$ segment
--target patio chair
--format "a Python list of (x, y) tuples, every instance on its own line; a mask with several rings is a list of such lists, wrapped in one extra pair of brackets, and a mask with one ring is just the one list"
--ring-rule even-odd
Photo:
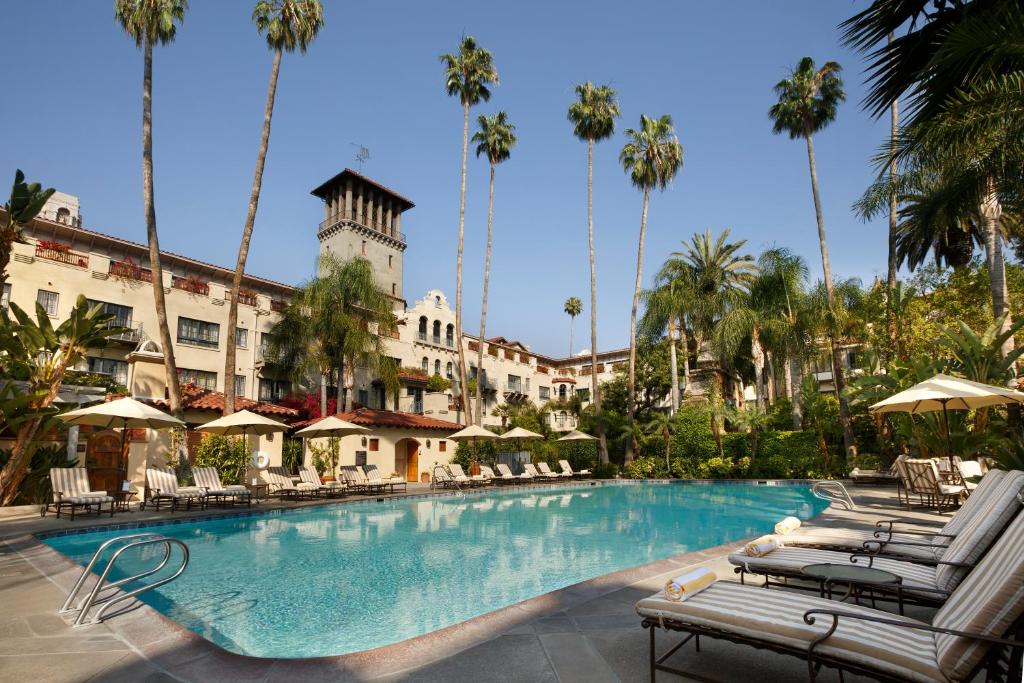
[(454, 480), (461, 486), (469, 485), (470, 486), (481, 486), (485, 484), (487, 479), (482, 475), (467, 475), (460, 464), (456, 463), (449, 463), (447, 467)]
[(487, 483), (491, 485), (507, 483), (508, 480), (495, 474), (494, 470), (489, 465), (480, 465), (481, 475), (486, 479)]
[(197, 486), (205, 489), (208, 502), (231, 505), (243, 503), (251, 507), (252, 497), (250, 490), (243, 485), (235, 484), (226, 486), (222, 484), (217, 467), (192, 467), (193, 477)]
[(431, 488), (456, 488), (458, 485), (448, 467), (444, 465), (435, 465), (432, 471), (431, 480)]
[(962, 460), (956, 463), (960, 482), (973, 497), (979, 483), (971, 480), (985, 475), (984, 474), (981, 463), (975, 460)]
[[(948, 598), (929, 623), (860, 606), (838, 603), (814, 596), (782, 591), (770, 591), (722, 580), (680, 602), (669, 600), (664, 591), (636, 603), (642, 626), (650, 630), (650, 669), (652, 682), (657, 671), (687, 675), (664, 662), (692, 638), (699, 652), (701, 636), (745, 644), (806, 660), (811, 681), (822, 666), (889, 681), (971, 681), (984, 666), (990, 680), (1020, 680), (1024, 643), (1019, 639), (1024, 602), (1024, 515), (1018, 515), (1006, 530), (1000, 541)], [(689, 634), (659, 657), (655, 635), (658, 629)]]
[(144, 509), (148, 505), (158, 512), (162, 506), (169, 505), (172, 513), (176, 511), (182, 506), (189, 511), (193, 505), (198, 505), (201, 509), (205, 509), (207, 504), (206, 490), (199, 486), (190, 486), (182, 487), (178, 485), (176, 473), (170, 467), (146, 467), (146, 485), (145, 497), (139, 509)]
[(340, 471), (347, 489), (351, 492), (356, 493), (367, 493), (370, 489), (365, 479), (357, 470), (356, 466), (340, 466)]
[(345, 495), (345, 483), (334, 480), (325, 483), (321, 478), (316, 468), (311, 465), (306, 465), (299, 468), (299, 472), (301, 481), (309, 484), (315, 488), (316, 494), (328, 497), (336, 497)]
[(521, 482), (528, 482), (532, 480), (533, 476), (527, 472), (517, 475), (513, 474), (507, 464), (500, 463), (496, 465), (498, 471), (499, 477), (504, 483)]
[[(837, 528), (810, 528), (802, 527), (791, 533), (775, 537), (785, 546), (811, 547), (852, 552), (871, 550), (885, 555), (930, 560), (937, 560), (949, 543), (978, 514), (988, 514), (991, 508), (1014, 503), (1016, 491), (1024, 487), (1024, 472), (1018, 471), (990, 470), (983, 478), (975, 491), (942, 527), (929, 529), (916, 522), (911, 526), (899, 524), (899, 520), (879, 520), (871, 529)], [(998, 485), (1007, 476), (1012, 481), (1003, 486)]]
[(905, 463), (909, 475), (911, 492), (917, 495), (923, 505), (941, 510), (946, 507), (954, 507), (967, 494), (964, 485), (945, 483), (935, 459), (906, 459)]
[(854, 553), (796, 547), (782, 547), (762, 557), (751, 557), (742, 553), (731, 554), (728, 558), (743, 582), (747, 573), (763, 576), (767, 588), (773, 576), (788, 579), (807, 579), (802, 568), (814, 564), (856, 565), (879, 569), (900, 577), (901, 583), (890, 585), (870, 585), (871, 591), (896, 597), (902, 609), (903, 601), (927, 604), (942, 604), (991, 548), (996, 549), (1006, 542), (1005, 528), (1016, 518), (1021, 518), (1020, 479), (1004, 476), (997, 485), (1001, 491), (994, 492), (992, 502), (983, 513), (973, 515), (950, 541), (947, 547), (937, 546), (936, 559), (896, 559), (869, 551)]
[(88, 482), (88, 476), (86, 468), (51, 468), (49, 474), (52, 488), (50, 502), (43, 505), (41, 511), (41, 516), (45, 516), (46, 512), (51, 509), (55, 511), (57, 518), (60, 518), (62, 509), (70, 512), (70, 519), (74, 520), (76, 509), (84, 509), (87, 513), (91, 508), (95, 508), (97, 515), (102, 514), (104, 504), (108, 505), (108, 513), (113, 516), (115, 509), (113, 496), (109, 496), (106, 491), (92, 491)]
[[(887, 469), (882, 470), (878, 469), (873, 469), (861, 470), (855, 467), (849, 474), (849, 478), (856, 482), (874, 483), (899, 482), (899, 473), (895, 460), (892, 465)], [(896, 460), (905, 459), (905, 455), (899, 455)]]
[(369, 464), (363, 467), (368, 480), (371, 485), (380, 485), (388, 488), (391, 493), (394, 493), (396, 487), (401, 487), (402, 492), (407, 490), (407, 483), (402, 477), (383, 477), (376, 465)]
[(282, 499), (289, 498), (300, 500), (304, 498), (311, 498), (317, 495), (317, 488), (313, 485), (304, 481), (295, 484), (285, 467), (268, 467), (266, 471), (269, 485), (269, 495), (275, 495)]
[(568, 474), (563, 471), (557, 472), (552, 471), (547, 463), (542, 461), (537, 464), (537, 468), (542, 476), (557, 478), (571, 477), (573, 475)]
[(558, 476), (553, 473), (545, 474), (541, 472), (531, 463), (524, 463), (524, 472), (532, 476), (530, 477), (548, 480), (558, 478)]
[(558, 462), (562, 472), (568, 474), (569, 476), (584, 477), (588, 477), (592, 476), (591, 470), (583, 469), (574, 472), (567, 459), (560, 459)]

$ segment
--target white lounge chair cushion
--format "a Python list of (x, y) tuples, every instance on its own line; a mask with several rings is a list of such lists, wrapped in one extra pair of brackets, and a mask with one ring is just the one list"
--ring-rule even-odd
[(240, 493), (248, 493), (249, 491), (246, 486), (242, 485), (234, 484), (236, 485), (228, 485), (224, 487), (224, 490), (231, 492)]
[[(865, 607), (834, 602), (814, 596), (741, 585), (731, 581), (719, 581), (684, 602), (668, 601), (663, 592), (642, 600), (636, 606), (639, 616), (656, 619), (663, 618), (701, 626), (711, 627), (773, 643), (804, 649), (831, 626), (831, 617), (819, 617), (813, 625), (804, 624), (803, 615), (807, 610), (819, 608), (879, 616), (879, 612)], [(856, 663), (863, 663), (901, 678), (928, 683), (947, 680), (938, 667), (935, 639), (930, 632), (904, 628), (893, 625), (840, 620), (836, 633), (816, 647), (817, 652)], [(885, 613), (884, 618), (915, 623), (912, 619)]]
[(319, 488), (317, 485), (307, 482), (302, 481), (295, 485), (295, 488), (302, 490), (315, 490)]
[(60, 502), (76, 504), (77, 505), (106, 503), (113, 502), (113, 497), (105, 495), (77, 495), (79, 496), (64, 497), (60, 499)]
[[(888, 539), (888, 534), (879, 533), (879, 537), (874, 536), (875, 529), (868, 530), (843, 528), (812, 528), (803, 527), (791, 533), (776, 537), (786, 547), (799, 546), (824, 545), (846, 548), (851, 552), (864, 552), (864, 541), (879, 541)], [(917, 535), (902, 535), (897, 533), (892, 535), (891, 541), (897, 544), (885, 547), (885, 552), (899, 554), (917, 559), (936, 560), (944, 550), (942, 546), (948, 544), (951, 538)], [(897, 545), (902, 543), (929, 544), (936, 541), (936, 546), (926, 545)]]
[[(734, 553), (729, 556), (729, 561), (736, 566), (748, 567), (758, 573), (770, 572), (774, 570), (781, 570), (787, 573), (798, 574), (803, 567), (812, 564), (830, 563), (846, 565), (850, 563), (850, 553), (809, 548), (785, 547), (774, 551), (763, 557), (751, 557), (741, 553)], [(894, 559), (875, 557), (872, 567), (890, 572), (903, 578), (903, 589), (910, 592), (915, 586), (931, 589), (936, 589), (936, 568)], [(867, 567), (867, 559), (857, 561)]]

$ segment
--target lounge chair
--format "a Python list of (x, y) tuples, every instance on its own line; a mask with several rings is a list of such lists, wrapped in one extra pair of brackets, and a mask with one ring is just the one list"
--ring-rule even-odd
[(490, 466), (484, 465), (480, 465), (481, 475), (486, 479), (487, 483), (492, 485), (506, 483), (510, 480), (507, 480), (503, 477), (498, 476)]
[(507, 464), (500, 463), (496, 465), (499, 475), (499, 479), (505, 483), (522, 482), (530, 482), (534, 477), (527, 472), (517, 475), (513, 474)]
[(431, 488), (456, 488), (458, 485), (447, 466), (437, 465), (433, 469), (431, 479)]
[(909, 473), (911, 493), (917, 494), (922, 505), (942, 509), (946, 507), (954, 507), (962, 498), (966, 497), (967, 490), (963, 485), (944, 482), (936, 461), (932, 459), (906, 459), (905, 464)]
[(456, 463), (449, 463), (447, 467), (454, 480), (461, 486), (469, 485), (470, 486), (483, 486), (486, 482), (486, 478), (482, 475), (467, 475), (460, 464)]
[(376, 465), (365, 465), (364, 471), (370, 484), (376, 486), (387, 487), (391, 493), (394, 493), (396, 487), (401, 487), (402, 492), (407, 490), (407, 482), (403, 479), (399, 477), (383, 477)]
[(173, 469), (166, 467), (147, 467), (146, 472), (147, 487), (144, 500), (140, 507), (143, 509), (148, 505), (159, 511), (162, 505), (170, 505), (171, 513), (176, 511), (183, 506), (189, 511), (193, 505), (197, 505), (202, 509), (206, 509), (207, 499), (206, 490), (199, 486), (192, 486), (182, 487), (178, 485), (176, 474)]
[(356, 493), (364, 493), (369, 492), (369, 487), (365, 477), (359, 472), (355, 466), (340, 466), (340, 471), (347, 489), (351, 492)]
[[(965, 528), (974, 516), (987, 513), (991, 508), (1014, 504), (1017, 492), (1024, 486), (1024, 472), (1017, 471), (991, 470), (985, 475), (975, 491), (943, 527), (928, 529), (917, 524), (910, 526), (898, 524), (899, 520), (879, 520), (872, 529), (834, 528), (800, 528), (795, 532), (775, 537), (786, 546), (812, 547), (852, 552), (872, 551), (892, 556), (937, 560), (952, 539)], [(1007, 476), (1010, 481), (1004, 485), (999, 485)]]
[(524, 463), (524, 472), (534, 478), (550, 480), (554, 479), (559, 477), (553, 473), (545, 474), (541, 472), (531, 463)]
[[(1006, 530), (1002, 538), (952, 594), (929, 623), (855, 605), (843, 604), (813, 596), (782, 591), (770, 591), (720, 580), (682, 602), (670, 601), (663, 591), (636, 604), (644, 628), (650, 629), (650, 669), (652, 682), (657, 671), (687, 675), (664, 662), (692, 637), (699, 651), (701, 636), (727, 640), (805, 659), (812, 681), (821, 665), (888, 681), (971, 681), (984, 665), (991, 680), (1021, 680), (1021, 664), (1024, 642), (1010, 639), (1010, 633), (1019, 632), (1024, 606), (1024, 516), (1019, 514)], [(688, 637), (662, 655), (657, 654), (655, 635), (657, 629), (687, 633)], [(995, 659), (1008, 648), (1012, 651), (1003, 664)], [(750, 678), (757, 678), (757, 670), (749, 670)], [(1008, 671), (993, 670), (1006, 666)]]
[[(899, 475), (898, 468), (895, 461), (888, 469), (883, 470), (877, 469), (868, 469), (862, 470), (858, 468), (854, 468), (849, 474), (849, 478), (855, 482), (880, 483), (899, 481)], [(900, 455), (897, 459), (905, 459), (905, 455)]]
[(537, 468), (542, 476), (557, 478), (571, 477), (573, 475), (568, 474), (563, 471), (557, 472), (552, 471), (547, 463), (542, 461), (537, 464)]
[(291, 477), (284, 467), (270, 467), (266, 470), (269, 486), (269, 494), (278, 496), (280, 498), (292, 498), (296, 499), (311, 498), (317, 495), (317, 487), (305, 481), (300, 481), (297, 485), (293, 482)]
[(902, 609), (903, 598), (917, 603), (942, 604), (989, 550), (1004, 542), (1000, 535), (1013, 519), (1022, 517), (1019, 482), (1013, 478), (1003, 477), (998, 485), (1011, 495), (992, 494), (995, 502), (982, 513), (973, 515), (946, 547), (939, 547), (934, 561), (925, 558), (909, 560), (891, 558), (868, 552), (854, 553), (796, 547), (781, 547), (762, 557), (751, 557), (741, 552), (729, 555), (729, 559), (743, 582), (747, 573), (765, 576), (765, 586), (770, 585), (770, 576), (790, 579), (807, 579), (803, 568), (812, 564), (856, 565), (876, 568), (893, 574), (902, 580), (898, 585), (871, 586), (873, 592), (897, 594)]
[(226, 486), (222, 484), (217, 467), (192, 467), (193, 477), (197, 486), (205, 489), (208, 502), (233, 505), (243, 503), (251, 507), (252, 497), (251, 491), (243, 485), (235, 484)]
[(318, 495), (330, 497), (345, 496), (345, 483), (334, 480), (325, 483), (321, 478), (316, 468), (311, 465), (306, 465), (299, 468), (300, 478), (302, 482), (310, 484), (315, 490)]
[(113, 516), (115, 509), (114, 503), (115, 499), (105, 491), (92, 491), (89, 486), (87, 470), (83, 468), (50, 468), (50, 477), (52, 489), (50, 502), (42, 507), (40, 516), (44, 516), (49, 509), (53, 509), (59, 519), (62, 510), (70, 511), (70, 519), (74, 519), (76, 509), (83, 509), (87, 512), (94, 507), (97, 515), (102, 514), (103, 510), (103, 505), (107, 505), (109, 514)]
[(957, 463), (957, 471), (960, 478), (960, 482), (972, 496), (980, 483), (972, 480), (985, 476), (981, 463), (975, 460), (962, 460)]
[(574, 471), (566, 459), (560, 459), (558, 462), (562, 472), (574, 477), (588, 477), (593, 475), (589, 469), (582, 469), (578, 471)]

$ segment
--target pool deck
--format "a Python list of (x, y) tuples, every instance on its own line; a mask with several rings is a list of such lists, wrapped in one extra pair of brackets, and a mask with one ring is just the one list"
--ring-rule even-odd
[[(671, 558), (586, 581), (399, 644), (345, 656), (307, 660), (258, 659), (228, 653), (139, 603), (101, 624), (73, 629), (56, 611), (77, 574), (76, 565), (38, 541), (32, 534), (68, 528), (109, 525), (111, 518), (89, 516), (70, 521), (39, 517), (38, 507), (0, 508), (0, 682), (13, 681), (367, 681), (536, 681), (601, 683), (647, 681), (648, 637), (633, 609), (637, 600), (658, 590), (666, 580), (692, 564), (707, 566), (729, 581), (734, 577), (726, 557), (740, 542)], [(745, 681), (755, 676), (763, 681), (806, 680), (806, 665), (802, 660), (704, 638), (700, 655), (687, 648), (676, 655), (672, 662), (694, 674), (686, 679), (659, 673), (658, 680)], [(866, 526), (880, 518), (898, 518), (910, 522), (944, 519), (933, 513), (899, 509), (893, 487), (860, 486), (850, 489), (859, 508), (855, 512), (829, 508), (807, 526)], [(146, 511), (115, 515), (112, 523), (131, 523), (168, 518), (170, 513)], [(260, 503), (259, 509), (299, 507), (310, 503)], [(928, 618), (932, 610), (908, 608), (908, 615)], [(216, 514), (216, 511), (175, 513), (175, 518)], [(430, 493), (425, 486), (412, 485), (407, 495)], [(834, 671), (823, 671), (818, 680), (839, 680)], [(863, 680), (847, 674), (846, 681)]]

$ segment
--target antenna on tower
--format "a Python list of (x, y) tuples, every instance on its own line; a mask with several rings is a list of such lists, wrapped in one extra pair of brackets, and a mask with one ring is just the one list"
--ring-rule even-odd
[(370, 150), (366, 147), (360, 144), (350, 143), (353, 146), (357, 148), (355, 159), (357, 163), (359, 172), (362, 172), (364, 163), (370, 158)]

